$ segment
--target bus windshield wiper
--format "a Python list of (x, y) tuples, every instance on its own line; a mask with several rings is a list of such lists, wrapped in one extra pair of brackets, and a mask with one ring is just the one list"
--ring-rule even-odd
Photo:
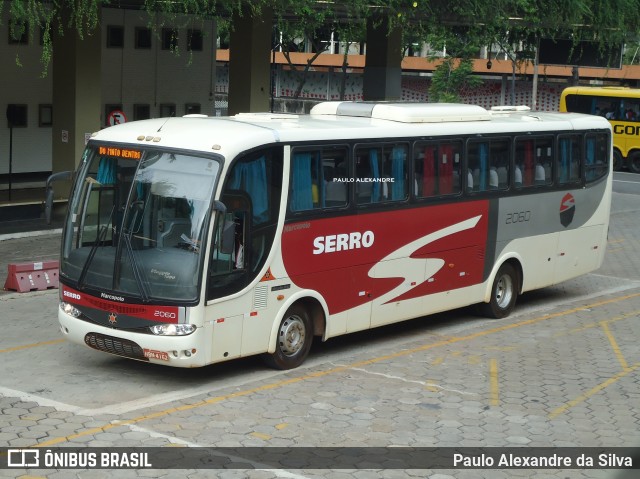
[(121, 237), (124, 241), (127, 251), (131, 260), (131, 264), (134, 278), (139, 289), (142, 299), (145, 303), (149, 301), (149, 294), (146, 285), (144, 274), (140, 268), (134, 251), (131, 244), (131, 239), (132, 231), (122, 233)]
[(106, 234), (109, 229), (109, 226), (112, 222), (113, 215), (115, 210), (115, 204), (111, 211), (108, 219), (104, 226), (100, 227), (97, 238), (92, 247), (88, 255), (82, 270), (79, 276), (77, 284), (79, 289), (82, 289), (90, 266), (100, 245), (104, 245)]

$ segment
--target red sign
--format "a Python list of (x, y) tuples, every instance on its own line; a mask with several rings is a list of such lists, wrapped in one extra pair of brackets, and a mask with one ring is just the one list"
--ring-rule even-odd
[(119, 124), (125, 123), (127, 120), (125, 115), (123, 111), (117, 110), (113, 110), (109, 115), (107, 120), (110, 127)]

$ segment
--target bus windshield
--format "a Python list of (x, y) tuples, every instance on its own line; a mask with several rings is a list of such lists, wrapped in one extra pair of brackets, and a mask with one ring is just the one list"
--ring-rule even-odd
[(69, 211), (62, 241), (61, 274), (79, 289), (90, 288), (100, 290), (106, 298), (125, 296), (138, 298), (142, 301), (196, 301), (198, 296), (204, 241), (210, 218), (212, 196), (220, 167), (219, 159), (194, 156), (187, 153), (106, 145), (89, 145), (85, 152), (69, 205)]

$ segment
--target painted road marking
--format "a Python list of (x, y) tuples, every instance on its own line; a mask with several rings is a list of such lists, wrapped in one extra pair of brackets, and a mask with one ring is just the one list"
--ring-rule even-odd
[(500, 402), (499, 395), (499, 389), (498, 366), (497, 359), (492, 358), (489, 363), (490, 389), (490, 404), (493, 406), (499, 406)]
[(629, 367), (627, 362), (624, 357), (624, 356), (619, 347), (616, 340), (609, 328), (607, 321), (601, 321), (600, 324), (606, 335), (620, 364), (621, 364), (623, 371), (626, 371)]
[(569, 409), (583, 402), (592, 396), (618, 381), (620, 379), (628, 375), (640, 367), (640, 363), (635, 363), (634, 365), (608, 379), (593, 388), (577, 398), (572, 400), (557, 408), (548, 415), (552, 419), (567, 411)]
[(0, 353), (6, 353), (18, 351), (43, 346), (58, 344), (62, 342), (67, 341), (63, 338), (59, 338), (61, 339), (51, 340), (45, 341), (18, 346), (2, 349), (0, 349)]

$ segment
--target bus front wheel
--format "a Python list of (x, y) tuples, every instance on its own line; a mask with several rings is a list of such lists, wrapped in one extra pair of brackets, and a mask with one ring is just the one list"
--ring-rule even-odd
[(515, 306), (519, 288), (518, 283), (518, 275), (514, 267), (510, 263), (505, 263), (500, 267), (492, 285), (490, 301), (479, 305), (479, 309), (482, 315), (492, 318), (497, 319), (503, 318), (509, 315)]
[(313, 329), (311, 320), (307, 311), (299, 304), (293, 304), (286, 312), (278, 328), (277, 335), (276, 349), (274, 353), (265, 355), (264, 359), (267, 365), (275, 369), (283, 370), (296, 368), (304, 362), (310, 350), (313, 339)]

